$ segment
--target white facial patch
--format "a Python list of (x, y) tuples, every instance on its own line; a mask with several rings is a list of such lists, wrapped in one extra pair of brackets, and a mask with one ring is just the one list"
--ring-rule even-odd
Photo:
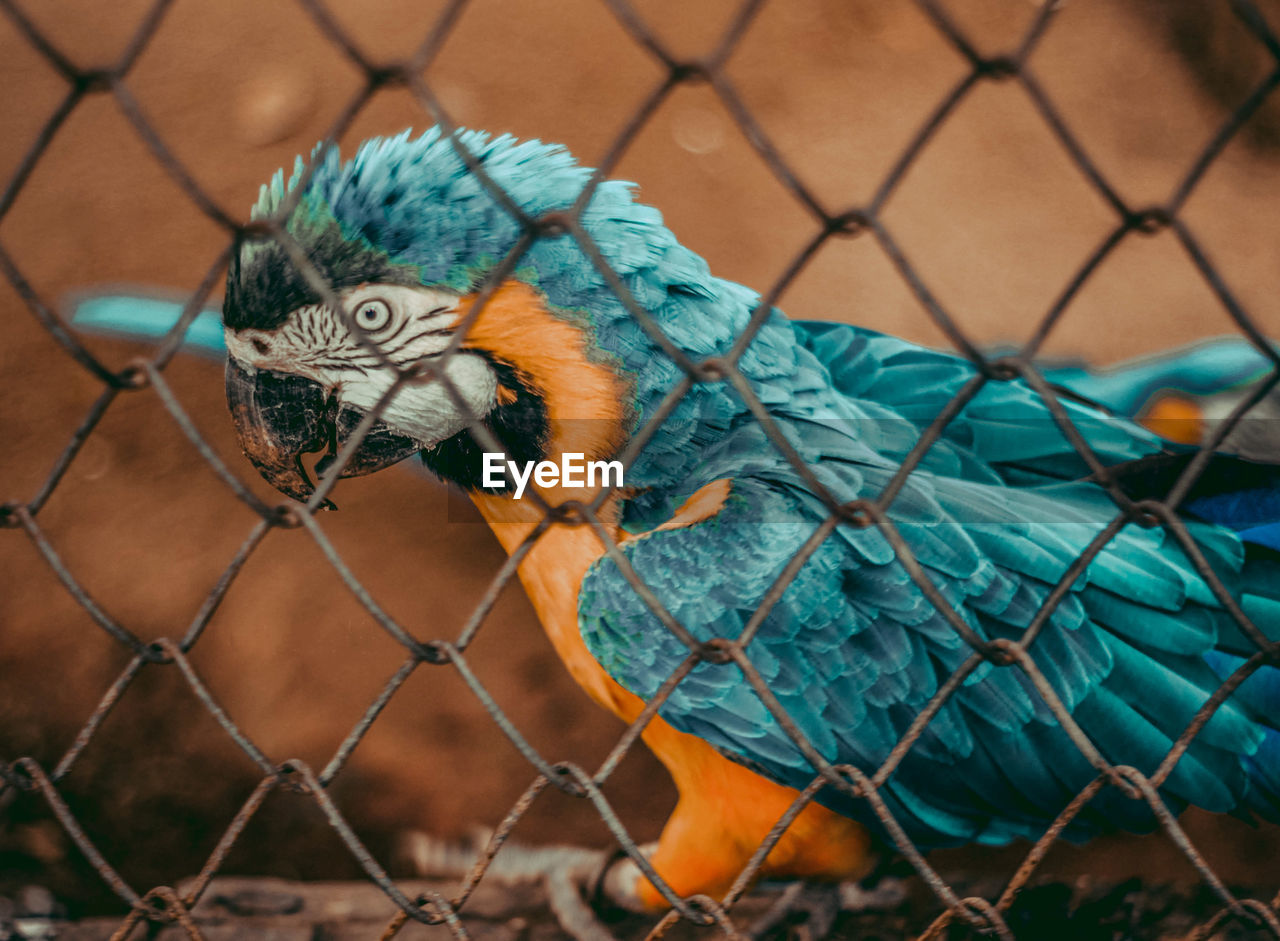
[[(274, 330), (225, 330), (228, 353), (247, 367), (307, 377), (346, 404), (366, 412), (377, 405), (396, 379), (396, 370), (431, 361), (448, 347), (461, 314), (459, 295), (432, 288), (387, 284), (366, 284), (338, 293), (349, 316), (345, 317), (324, 304), (307, 305), (293, 310), (284, 324)], [(460, 407), (441, 382), (426, 379), (406, 381), (380, 413), (380, 419), (397, 431), (429, 447), (461, 431), (467, 425), (467, 410)], [(486, 360), (472, 351), (459, 350), (449, 358), (444, 371), (475, 418), (483, 417), (496, 403), (498, 379)]]
[[(467, 411), (460, 407), (441, 381), (411, 380), (403, 385), (380, 413), (380, 419), (395, 430), (416, 440), (426, 449), (462, 431), (468, 423)], [(498, 379), (484, 357), (468, 351), (459, 351), (450, 357), (444, 371), (474, 418), (481, 418), (495, 405)], [(374, 408), (392, 385), (395, 377), (385, 369), (363, 380), (344, 383), (339, 392), (340, 400), (365, 412)]]

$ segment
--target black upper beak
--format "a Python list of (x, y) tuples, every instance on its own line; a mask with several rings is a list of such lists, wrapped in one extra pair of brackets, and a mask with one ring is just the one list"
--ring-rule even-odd
[[(305, 503), (315, 489), (302, 463), (302, 455), (328, 449), (329, 453), (317, 464), (317, 473), (324, 473), (333, 462), (344, 441), (355, 431), (362, 418), (361, 412), (336, 402), (318, 383), (300, 376), (253, 369), (228, 356), (226, 371), (226, 387), (229, 407), (244, 452), (265, 479), (280, 492)], [(400, 434), (381, 421), (375, 421), (339, 476), (357, 476), (374, 472), (416, 453), (421, 446), (413, 439)]]

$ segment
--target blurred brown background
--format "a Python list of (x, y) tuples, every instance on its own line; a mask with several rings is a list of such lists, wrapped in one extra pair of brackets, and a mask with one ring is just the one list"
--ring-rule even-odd
[[(935, 294), (977, 341), (1023, 340), (1116, 218), (1072, 164), (1016, 82), (981, 84), (938, 134), (885, 210), (885, 220)], [(804, 182), (836, 209), (864, 203), (927, 114), (969, 67), (911, 3), (876, 0), (774, 0), (751, 26), (727, 69), (745, 101)], [(1031, 60), (1035, 72), (1108, 180), (1135, 207), (1163, 201), (1225, 115), (1270, 67), (1265, 53), (1231, 15), (1226, 0), (1069, 0)], [(127, 81), (150, 121), (204, 189), (232, 218), (244, 218), (261, 182), (324, 134), (363, 79), (293, 2), (177, 0)], [(255, 520), (210, 472), (149, 389), (119, 397), (37, 519), (54, 548), (103, 608), (145, 639), (180, 636)], [(402, 652), (353, 600), (304, 531), (273, 531), (243, 572), (191, 657), (213, 694), (274, 762), (297, 757), (320, 769), (402, 659)], [(46, 302), (111, 283), (191, 291), (227, 243), (226, 233), (198, 212), (139, 140), (109, 95), (88, 97), (63, 126), (0, 227), (0, 240)], [(260, 776), (204, 711), (174, 669), (145, 669), (59, 789), (102, 851), (139, 892), (195, 872)], [(458, 123), (565, 143), (585, 164), (596, 162), (663, 73), (597, 0), (474, 0), (426, 77)], [(334, 786), (335, 800), (386, 863), (397, 833), (411, 827), (449, 838), (498, 822), (535, 775), (451, 669), (422, 666), (389, 705)], [(815, 227), (755, 154), (708, 87), (679, 88), (644, 129), (617, 168), (719, 274), (766, 291)], [(502, 555), (462, 497), (405, 471), (343, 482), (323, 528), (381, 604), (422, 638), (455, 637)], [(31, 755), (51, 769), (128, 658), (71, 599), (21, 530), (0, 538), (0, 759)], [(1085, 286), (1046, 347), (1104, 362), (1228, 331), (1230, 322), (1171, 234), (1129, 238)], [(1183, 212), (1235, 294), (1266, 331), (1280, 336), (1280, 189), (1275, 147), (1280, 102), (1271, 102), (1223, 152)], [(0, 500), (29, 501), (102, 387), (55, 344), (7, 283), (0, 283)], [(569, 682), (514, 585), (481, 630), (469, 657), (482, 681), (543, 756), (596, 767), (622, 730)], [(932, 345), (945, 342), (872, 239), (831, 241), (780, 301), (792, 316), (855, 321)], [(118, 907), (37, 798), (23, 795), (0, 810), (0, 892), (27, 881), (47, 885), (76, 908)], [(308, 798), (280, 793), (252, 820), (227, 869), (312, 877), (354, 875), (357, 869)], [(0, 180), (12, 174), (67, 86), (3, 15), (0, 22)], [(118, 58), (148, 6), (144, 0), (27, 0), (25, 14), (77, 65), (104, 65)], [(416, 0), (332, 1), (335, 16), (374, 62), (408, 55), (445, 6)], [(1123, 838), (1052, 852), (1046, 872), (1186, 878), (1193, 873), (1165, 837)], [(165, 374), (203, 433), (259, 494), (274, 500), (239, 454), (226, 419), (219, 366), (179, 357)], [(1190, 832), (1225, 879), (1255, 883), (1280, 846), (1275, 833), (1193, 815)], [(709, 52), (737, 5), (726, 0), (643, 0), (636, 8), (679, 56)], [(605, 789), (637, 840), (654, 839), (675, 796), (660, 766), (637, 750)], [(592, 807), (547, 791), (515, 833), (523, 842), (609, 843)], [(985, 54), (1011, 50), (1038, 9), (1028, 0), (965, 0), (950, 11)], [(362, 138), (432, 123), (404, 89), (380, 92), (341, 139), (346, 153)], [(1026, 848), (943, 857), (938, 864), (1011, 870)], [(116, 369), (147, 349), (93, 337), (86, 343)], [(1276, 26), (1280, 4), (1262, 5)]]

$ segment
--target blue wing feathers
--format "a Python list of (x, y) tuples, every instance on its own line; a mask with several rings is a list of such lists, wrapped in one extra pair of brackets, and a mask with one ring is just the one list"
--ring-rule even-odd
[[(1089, 473), (1031, 390), (1017, 383), (991, 383), (945, 432), (933, 456), (908, 478), (889, 514), (931, 581), (978, 636), (1019, 638), (1076, 557), (1118, 512), (1104, 490), (1080, 479)], [(1152, 773), (1230, 668), (1230, 657), (1253, 649), (1169, 533), (1130, 525), (1104, 546), (1044, 624), (1030, 655), (1059, 700), (1107, 759)], [(747, 648), (749, 656), (796, 724), (828, 760), (850, 762), (869, 772), (877, 768), (944, 680), (972, 651), (912, 581), (879, 530), (841, 527), (814, 552)], [(984, 664), (960, 687), (909, 751), (881, 793), (911, 838), (924, 846), (1034, 838), (1096, 774), (1023, 671)], [(731, 478), (733, 495), (713, 521), (634, 537), (623, 546), (633, 565), (696, 637), (735, 636), (790, 558), (827, 514), (824, 506), (750, 421), (725, 431), (701, 455), (684, 494), (713, 479)], [(807, 388), (821, 366), (848, 402), (819, 412), (800, 395), (771, 408), (781, 429), (838, 500), (874, 497), (887, 484), (924, 426), (974, 373), (966, 362), (854, 327), (797, 324), (798, 369)], [(1167, 803), (1279, 818), (1280, 672), (1267, 667), (1223, 705), (1192, 742), (1161, 789)], [(772, 717), (762, 711), (734, 667), (701, 665), (693, 671), (697, 699), (673, 696), (660, 714), (776, 780), (802, 788), (815, 772)], [(625, 687), (648, 697), (684, 657), (686, 648), (661, 628), (606, 558), (589, 570), (580, 595), (581, 627), (589, 647)], [(1268, 634), (1280, 636), (1280, 562), (1253, 557), (1230, 527), (1188, 519), (1186, 524), (1220, 579)], [(1128, 423), (1069, 402), (1072, 419), (1106, 463), (1133, 461), (1161, 451), (1160, 439)], [(1155, 821), (1146, 805), (1105, 788), (1066, 830), (1075, 840), (1109, 827), (1149, 828)], [(826, 789), (819, 800), (877, 826), (866, 808)]]

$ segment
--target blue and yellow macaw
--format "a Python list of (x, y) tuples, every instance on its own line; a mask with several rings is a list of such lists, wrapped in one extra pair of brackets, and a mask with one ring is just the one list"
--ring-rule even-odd
[[(620, 453), (685, 375), (629, 312), (572, 236), (544, 236), (533, 243), (466, 330), (453, 356), (440, 358), (492, 270), (524, 234), (520, 224), (467, 168), (454, 146), (462, 145), (529, 218), (569, 207), (592, 175), (560, 147), (465, 131), (454, 141), (435, 130), (366, 142), (350, 162), (324, 152), (285, 225), (346, 310), (335, 310), (275, 242), (244, 242), (230, 270), (224, 307), (228, 399), (245, 453), (270, 483), (299, 500), (314, 492), (299, 456), (328, 449), (322, 468), (391, 386), (395, 368), (437, 358), (458, 394), (435, 382), (408, 383), (390, 398), (342, 475), (368, 474), (412, 456), (468, 492), (504, 547), (514, 551), (544, 517), (536, 502), (483, 482), (481, 450), (467, 429), (469, 410), (514, 459), (558, 461), (567, 452), (601, 460)], [(921, 568), (969, 629), (983, 638), (1018, 638), (1083, 549), (1118, 511), (1026, 383), (991, 380), (948, 426), (901, 488), (888, 513)], [(727, 383), (693, 383), (604, 504), (601, 517), (628, 564), (698, 642), (738, 636), (783, 570), (830, 513)], [(913, 581), (880, 529), (840, 526), (815, 550), (760, 625), (745, 651), (796, 726), (826, 761), (873, 771), (972, 649)], [(1164, 529), (1129, 526), (1116, 534), (1055, 607), (1028, 652), (1067, 711), (1108, 760), (1152, 773), (1206, 699), (1257, 649)], [(969, 361), (850, 325), (793, 321), (771, 310), (738, 366), (780, 432), (837, 501), (877, 497), (931, 420), (975, 373)], [(981, 666), (942, 707), (878, 793), (915, 845), (998, 844), (1037, 836), (1096, 774), (1021, 669)], [(722, 894), (816, 770), (734, 665), (700, 662), (676, 688), (643, 733), (681, 793), (650, 861), (676, 892)], [(595, 700), (629, 723), (691, 652), (644, 604), (592, 528), (555, 525), (540, 537), (518, 567), (524, 587), (565, 666)], [(605, 259), (673, 345), (695, 361), (728, 353), (760, 299), (751, 289), (715, 277), (621, 181), (597, 188), (580, 218)], [(1280, 464), (1217, 455), (1179, 510), (1191, 535), (1253, 624), (1280, 641)], [(1280, 669), (1262, 666), (1200, 730), (1159, 791), (1166, 803), (1280, 821)], [(767, 858), (764, 876), (853, 879), (867, 872), (882, 826), (866, 804), (828, 787), (803, 811)], [(1068, 399), (1068, 416), (1134, 498), (1160, 497), (1193, 453), (1136, 424)], [(1065, 830), (1075, 840), (1115, 827), (1143, 830), (1154, 825), (1149, 806), (1106, 788)], [(301, 160), (290, 181), (280, 172), (261, 193), (254, 217), (275, 214), (303, 174)], [(543, 487), (548, 503), (596, 497), (596, 488)], [(662, 898), (636, 870), (629, 890), (650, 906)], [(1260, 353), (1246, 371), (1267, 371)]]

